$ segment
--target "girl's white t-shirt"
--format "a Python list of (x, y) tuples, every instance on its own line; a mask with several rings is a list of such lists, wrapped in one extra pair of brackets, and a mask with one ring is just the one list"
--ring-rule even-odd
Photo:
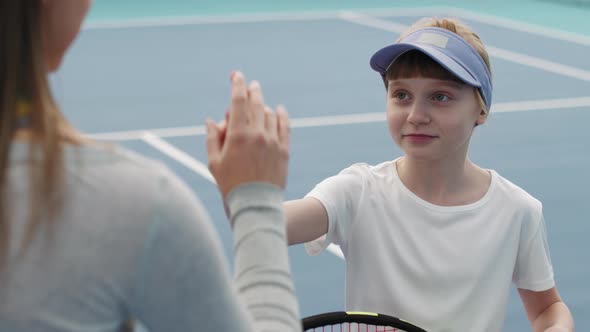
[(396, 316), (412, 322), (429, 331), (499, 331), (503, 329), (511, 284), (522, 289), (541, 291), (554, 287), (554, 277), (546, 237), (546, 231), (541, 202), (491, 169), (492, 180), (487, 193), (477, 202), (460, 206), (436, 206), (420, 198), (404, 186), (398, 175), (395, 160), (376, 165), (356, 164), (321, 182), (306, 196), (318, 199), (326, 208), (329, 219), (328, 234), (305, 245), (310, 255), (317, 255), (331, 243), (341, 246), (346, 262), (346, 310), (379, 312)]

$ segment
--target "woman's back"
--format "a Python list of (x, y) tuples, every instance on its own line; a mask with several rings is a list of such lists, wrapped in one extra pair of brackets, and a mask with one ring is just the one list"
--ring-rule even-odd
[[(280, 107), (276, 113), (265, 106), (259, 84), (246, 85), (245, 76), (237, 72), (232, 75), (232, 105), (227, 126), (208, 121), (207, 149), (210, 168), (219, 187), (234, 234), (236, 279), (231, 280), (219, 240), (210, 220), (196, 197), (182, 182), (163, 166), (120, 149), (92, 144), (66, 120), (52, 96), (48, 75), (58, 70), (67, 51), (79, 32), (92, 0), (3, 0), (0, 12), (0, 120), (0, 331), (117, 331), (128, 319), (138, 319), (151, 331), (300, 331), (301, 326), (293, 284), (289, 270), (284, 214), (281, 205), (286, 184), (290, 133), (287, 112)], [(35, 144), (35, 157), (30, 156), (30, 144)]]
[[(64, 153), (64, 206), (56, 219), (37, 228), (34, 237), (18, 259), (15, 255), (25, 232), (28, 219), (24, 212), (29, 210), (29, 144), (17, 143), (13, 147), (8, 174), (9, 186), (8, 194), (11, 240), (10, 260), (0, 280), (0, 331), (118, 331), (121, 323), (132, 317), (139, 318), (155, 330), (182, 330), (196, 326), (202, 318), (215, 322), (215, 301), (230, 296), (231, 289), (220, 250), (210, 250), (210, 246), (220, 249), (205, 212), (196, 198), (165, 166), (121, 149), (92, 146), (75, 147), (66, 145)], [(222, 278), (211, 278), (210, 269), (218, 271)], [(208, 294), (213, 288), (218, 290), (215, 294)]]

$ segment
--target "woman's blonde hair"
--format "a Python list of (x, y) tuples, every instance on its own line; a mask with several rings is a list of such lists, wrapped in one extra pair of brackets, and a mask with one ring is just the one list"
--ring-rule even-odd
[[(448, 71), (428, 56), (418, 51), (411, 51), (403, 54), (397, 59), (387, 71), (386, 76), (387, 80), (402, 78), (417, 77), (428, 77), (447, 80), (461, 81)], [(451, 18), (424, 18), (416, 22), (403, 33), (397, 41), (400, 41), (410, 34), (420, 29), (428, 27), (436, 27), (448, 30), (459, 35), (474, 47), (485, 63), (487, 68), (491, 75), (492, 72), (488, 53), (480, 37), (468, 26), (457, 19)], [(479, 90), (475, 89), (477, 98), (482, 109), (486, 114), (490, 113)]]
[(22, 120), (17, 112), (19, 105), (25, 105), (28, 110), (26, 122), (32, 140), (30, 159), (28, 163), (30, 170), (30, 205), (28, 219), (30, 220), (24, 240), (25, 244), (29, 241), (35, 228), (43, 221), (52, 220), (60, 208), (63, 171), (62, 154), (64, 141), (76, 142), (80, 137), (59, 111), (51, 94), (43, 44), (41, 0), (3, 0), (0, 6), (0, 258), (5, 258), (10, 232), (10, 184), (7, 176), (10, 163), (10, 153), (13, 139), (18, 128), (17, 123)]

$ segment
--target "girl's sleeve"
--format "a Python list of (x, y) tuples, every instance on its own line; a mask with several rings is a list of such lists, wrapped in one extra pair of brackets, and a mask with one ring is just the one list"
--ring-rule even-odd
[(521, 233), (519, 246), (513, 278), (513, 281), (518, 288), (536, 291), (542, 291), (547, 290), (555, 286), (554, 275), (547, 240), (547, 234), (545, 221), (542, 213), (542, 209), (539, 202), (539, 206), (529, 219), (524, 222), (521, 227)]
[(324, 236), (304, 244), (309, 255), (317, 255), (324, 251), (329, 245), (333, 243), (340, 246), (344, 245), (348, 237), (348, 233), (351, 225), (357, 213), (359, 202), (363, 194), (366, 169), (369, 166), (365, 164), (356, 164), (343, 170), (337, 175), (327, 178), (314, 187), (305, 197), (311, 197), (320, 201), (326, 210), (328, 217), (328, 232)]

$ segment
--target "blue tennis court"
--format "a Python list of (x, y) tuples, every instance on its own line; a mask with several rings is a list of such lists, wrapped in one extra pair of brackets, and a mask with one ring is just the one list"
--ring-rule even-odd
[[(470, 24), (488, 46), (495, 78), (494, 104), (487, 124), (475, 130), (470, 158), (484, 167), (491, 168), (524, 188), (543, 202), (556, 278), (561, 295), (572, 311), (578, 331), (590, 331), (590, 253), (590, 205), (586, 202), (590, 185), (590, 130), (590, 28), (575, 13), (590, 15), (590, 6), (580, 5), (576, 8), (539, 1), (538, 8), (559, 9), (572, 20), (554, 20), (552, 26), (522, 20), (520, 7), (501, 16), (495, 9), (473, 8), (458, 0), (459, 7), (439, 7), (368, 9), (350, 5), (345, 9), (281, 8), (274, 13), (242, 9), (232, 13), (208, 9), (212, 15), (182, 11), (182, 1), (178, 1), (179, 10), (166, 12), (165, 17), (153, 18), (154, 13), (143, 12), (145, 17), (114, 15), (131, 9), (106, 11), (105, 5), (99, 6), (67, 58), (62, 69), (52, 79), (55, 94), (67, 117), (79, 128), (97, 138), (111, 140), (151, 157), (161, 159), (189, 184), (208, 208), (224, 243), (228, 257), (232, 255), (231, 235), (219, 195), (206, 170), (204, 125), (205, 118), (222, 119), (229, 100), (229, 73), (236, 69), (243, 70), (248, 78), (260, 80), (269, 105), (285, 104), (292, 119), (291, 159), (287, 199), (303, 197), (318, 182), (355, 162), (379, 163), (402, 154), (391, 140), (385, 122), (383, 84), (368, 65), (369, 57), (380, 47), (395, 40), (402, 30), (421, 16), (456, 16)], [(338, 256), (327, 252), (317, 257), (309, 257), (300, 245), (289, 249), (302, 316), (344, 309), (344, 263)], [(531, 330), (516, 291), (511, 295), (506, 331)]]

